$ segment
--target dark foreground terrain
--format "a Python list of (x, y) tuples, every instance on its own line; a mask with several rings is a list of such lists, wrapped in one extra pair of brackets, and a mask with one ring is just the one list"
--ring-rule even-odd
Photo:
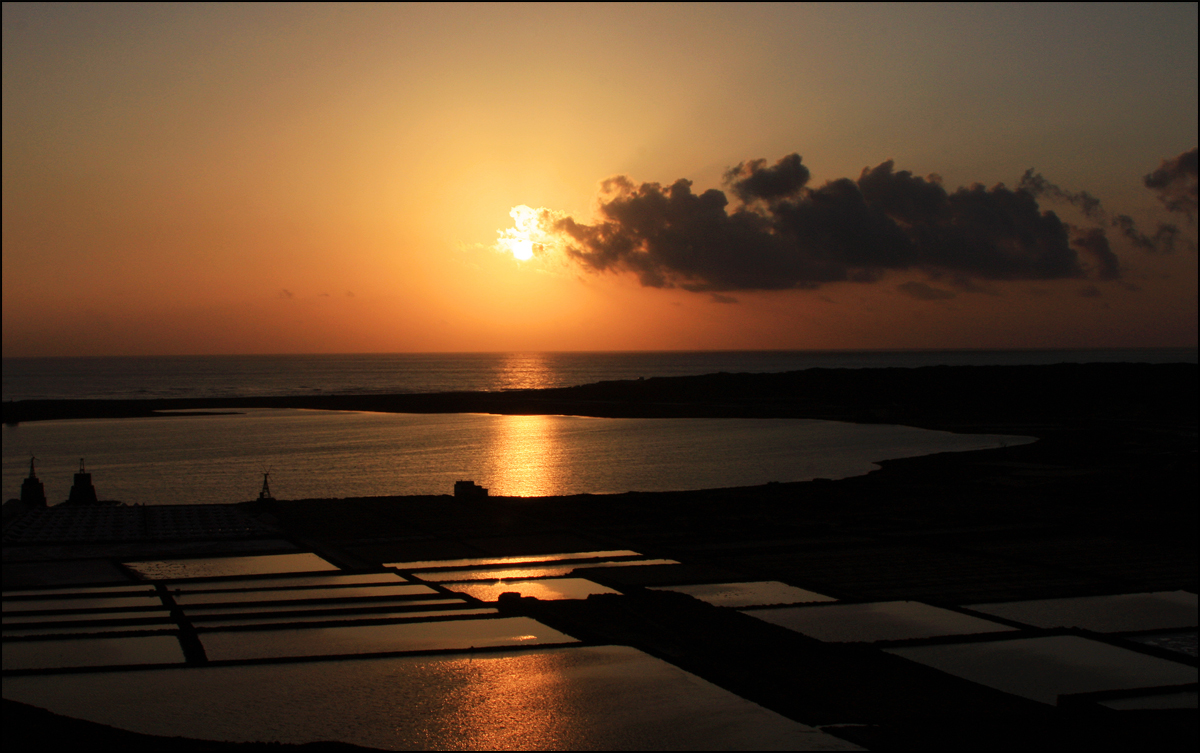
[[(289, 539), (348, 569), (371, 568), (388, 561), (572, 551), (574, 547), (627, 548), (683, 564), (575, 571), (622, 593), (574, 601), (507, 600), (502, 609), (528, 615), (589, 643), (632, 645), (795, 720), (814, 725), (871, 749), (1194, 749), (1197, 731), (1195, 710), (1109, 711), (1085, 698), (1051, 707), (966, 682), (863, 645), (822, 643), (729, 610), (644, 586), (776, 579), (850, 602), (912, 600), (943, 606), (1023, 599), (1197, 589), (1197, 366), (1097, 364), (1038, 367), (945, 367), (874, 370), (815, 370), (777, 375), (721, 375), (609, 383), (557, 390), (437, 395), (291, 397), (244, 400), (37, 402), (4, 404), (4, 421), (73, 417), (147, 415), (162, 409), (223, 410), (264, 406), (423, 412), (559, 413), (604, 416), (776, 416), (893, 423), (939, 429), (1038, 437), (1033, 444), (883, 462), (877, 472), (850, 479), (692, 492), (467, 501), (444, 497), (248, 502), (243, 508), (280, 527)], [(5, 701), (5, 748), (49, 748), (229, 750), (252, 746), (152, 738), (48, 716)], [(5, 586), (19, 585), (20, 570), (5, 566)]]

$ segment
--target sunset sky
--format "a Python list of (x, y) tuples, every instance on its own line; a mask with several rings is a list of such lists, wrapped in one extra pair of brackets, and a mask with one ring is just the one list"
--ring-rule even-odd
[[(1197, 341), (1196, 164), (1197, 128), (1197, 5), (500, 5), (67, 5), (6, 3), (3, 7), (3, 356), (558, 350), (797, 349), (1195, 346)], [(524, 205), (540, 223), (537, 238), (526, 239), (509, 213)]]

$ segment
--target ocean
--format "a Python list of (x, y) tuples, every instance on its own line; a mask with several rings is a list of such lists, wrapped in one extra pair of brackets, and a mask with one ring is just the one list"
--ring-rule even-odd
[[(32, 422), (3, 428), (3, 499), (16, 497), (33, 455), (51, 505), (66, 499), (73, 473), (85, 462), (100, 497), (135, 504), (229, 503), (253, 499), (267, 471), (276, 498), (287, 499), (450, 493), (454, 480), (473, 479), (498, 495), (528, 496), (710, 488), (849, 476), (869, 472), (879, 460), (1026, 442), (1026, 438), (953, 434), (912, 428), (786, 419), (606, 419), (562, 416), (423, 415), (254, 409), (235, 415)], [(1196, 349), (1106, 351), (952, 351), (447, 354), (4, 359), (4, 399), (161, 397), (426, 392), (565, 386), (614, 379), (727, 372), (779, 372), (807, 368), (907, 367), (942, 364), (971, 365), (1111, 361), (1196, 362)]]
[(1196, 348), (1160, 348), (1152, 349), (1017, 350), (615, 352), (216, 356), (3, 358), (3, 400), (216, 397), (313, 394), (378, 394), (477, 391), (574, 386), (602, 381), (729, 372), (774, 373), (813, 368), (868, 368), (943, 365), (1009, 365), (1130, 361), (1152, 363), (1197, 362)]

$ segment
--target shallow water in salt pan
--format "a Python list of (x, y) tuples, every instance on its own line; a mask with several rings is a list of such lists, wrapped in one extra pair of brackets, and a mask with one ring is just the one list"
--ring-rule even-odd
[(219, 619), (198, 623), (199, 626), (207, 628), (244, 626), (246, 625), (314, 622), (333, 622), (368, 619), (373, 620), (387, 619), (391, 620), (406, 619), (413, 620), (437, 617), (460, 617), (498, 614), (497, 610), (489, 608), (478, 608), (474, 609), (447, 609), (416, 612), (386, 612), (375, 614), (363, 614), (304, 616), (290, 615), (273, 617), (269, 616), (235, 619)]
[(837, 604), (826, 606), (791, 607), (745, 610), (746, 614), (823, 641), (834, 642), (870, 642), (890, 640), (904, 640), (942, 636), (1011, 631), (1016, 629), (1001, 624), (912, 601), (898, 601), (858, 604)]
[(755, 582), (689, 585), (662, 587), (652, 587), (651, 590), (659, 590), (679, 592), (716, 606), (736, 608), (763, 605), (811, 603), (837, 601), (833, 598), (776, 581), (759, 581)]
[(606, 559), (624, 557), (640, 557), (640, 553), (630, 550), (606, 550), (594, 551), (520, 556), (474, 558), (446, 560), (430, 560), (388, 563), (384, 566), (404, 571), (425, 570), (437, 568), (475, 568), (491, 566), (512, 566), (530, 563), (546, 563), (586, 559)]
[(32, 677), (5, 679), (3, 696), (68, 715), (149, 734), (247, 742), (268, 740), (296, 744), (334, 740), (385, 750), (423, 749), (702, 750), (853, 750), (857, 747), (756, 705), (669, 664), (631, 648), (606, 646), (563, 648), (491, 655), (399, 658)]
[(614, 594), (619, 592), (583, 578), (548, 578), (491, 583), (478, 581), (463, 583), (447, 583), (446, 587), (456, 592), (466, 594), (485, 602), (495, 602), (504, 592), (515, 592), (524, 597), (532, 597), (543, 600), (584, 599), (593, 594)]
[(593, 567), (616, 567), (646, 565), (679, 564), (678, 561), (666, 559), (648, 559), (644, 560), (591, 562), (543, 565), (535, 565), (524, 567), (507, 567), (503, 566), (465, 570), (455, 570), (413, 573), (414, 576), (432, 582), (521, 578), (543, 578), (569, 574), (578, 568)]
[(16, 600), (5, 600), (2, 605), (5, 617), (15, 613), (43, 610), (55, 610), (114, 609), (144, 607), (149, 608), (161, 608), (164, 603), (156, 596), (129, 596), (94, 598), (80, 598)]
[(335, 566), (314, 554), (308, 553), (291, 554), (159, 560), (161, 561), (130, 561), (122, 564), (148, 579), (157, 580), (185, 578), (198, 578), (230, 576), (337, 570)]
[(1177, 685), (1197, 682), (1197, 668), (1173, 662), (1076, 636), (1053, 636), (969, 643), (892, 648), (888, 652), (972, 681), (1051, 705), (1057, 704), (1059, 695), (1099, 691)]
[(306, 600), (329, 600), (385, 596), (399, 598), (420, 594), (437, 593), (432, 588), (418, 584), (363, 586), (355, 587), (273, 590), (229, 591), (206, 593), (182, 593), (174, 595), (174, 599), (180, 606), (248, 602), (260, 603), (279, 601)]
[(1066, 627), (1077, 627), (1098, 632), (1119, 632), (1197, 626), (1197, 595), (1183, 591), (1175, 591), (1050, 599), (969, 605), (972, 610), (1043, 628)]
[(284, 630), (242, 631), (202, 633), (200, 637), (209, 660), (236, 660), (429, 650), (461, 649), (577, 642), (573, 638), (524, 616), (510, 618), (423, 622)]
[(190, 582), (177, 582), (170, 585), (171, 592), (224, 591), (242, 589), (324, 587), (350, 586), (385, 583), (401, 584), (408, 581), (396, 573), (367, 573), (369, 574), (341, 575), (290, 576), (274, 578), (255, 578), (243, 580)]
[[(178, 640), (174, 635), (104, 638), (83, 638), (63, 640), (3, 641), (3, 669), (41, 669), (94, 666), (182, 663), (185, 659)], [(4, 694), (8, 698), (8, 686), (13, 678), (4, 678)]]

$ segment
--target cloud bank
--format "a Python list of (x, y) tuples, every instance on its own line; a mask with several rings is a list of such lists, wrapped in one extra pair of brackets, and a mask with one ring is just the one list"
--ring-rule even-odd
[[(1018, 188), (1029, 193), (1036, 198), (1044, 197), (1069, 203), (1080, 209), (1089, 220), (1115, 229), (1135, 246), (1145, 251), (1171, 253), (1182, 246), (1195, 251), (1195, 242), (1184, 236), (1176, 224), (1159, 222), (1153, 234), (1143, 233), (1130, 216), (1122, 214), (1111, 215), (1104, 209), (1100, 200), (1086, 191), (1070, 192), (1048, 181), (1041, 175), (1029, 168), (1022, 177)], [(1143, 179), (1145, 185), (1158, 193), (1160, 199), (1169, 210), (1184, 213), (1194, 222), (1196, 203), (1196, 148), (1169, 160), (1164, 160), (1160, 168)], [(1084, 241), (1084, 245), (1096, 245), (1094, 240)]]
[(1173, 158), (1164, 160), (1158, 169), (1145, 176), (1144, 181), (1145, 186), (1155, 191), (1162, 202), (1170, 211), (1184, 213), (1194, 222), (1197, 211), (1197, 147)]
[[(947, 191), (936, 174), (923, 178), (895, 168), (892, 160), (864, 170), (856, 181), (845, 177), (811, 188), (811, 173), (796, 153), (770, 164), (760, 159), (742, 163), (726, 171), (724, 185), (734, 202), (720, 189), (694, 193), (691, 181), (680, 179), (667, 186), (617, 176), (602, 182), (597, 222), (590, 224), (555, 214), (552, 227), (568, 255), (590, 272), (632, 273), (644, 286), (710, 292), (814, 288), (837, 281), (874, 282), (890, 272), (921, 271), (934, 280), (944, 276), (968, 290), (976, 280), (1117, 279), (1122, 268), (1102, 227), (1076, 228), (1038, 205), (1038, 196), (1070, 201), (1095, 223), (1112, 226), (1147, 250), (1171, 250), (1178, 239), (1178, 229), (1167, 224), (1148, 237), (1126, 215), (1109, 216), (1094, 195), (1064, 191), (1030, 170), (1016, 188), (973, 186)], [(1191, 210), (1195, 210), (1195, 149), (1188, 169), (1185, 153), (1145, 178), (1147, 186), (1170, 198), (1172, 211), (1187, 211), (1187, 175), (1191, 175)], [(924, 285), (902, 291), (925, 301), (953, 295)]]

